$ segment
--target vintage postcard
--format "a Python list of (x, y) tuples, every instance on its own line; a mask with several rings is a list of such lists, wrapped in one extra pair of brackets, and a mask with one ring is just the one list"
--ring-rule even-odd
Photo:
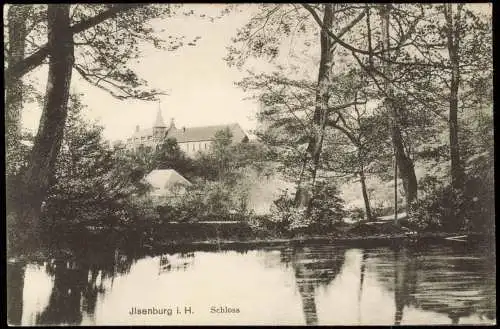
[(12, 326), (183, 325), (496, 325), (496, 269), (494, 183), (492, 3), (406, 3), (154, 4), (76, 3), (72, 4), (4, 4), (4, 38), (7, 241), (7, 323)]

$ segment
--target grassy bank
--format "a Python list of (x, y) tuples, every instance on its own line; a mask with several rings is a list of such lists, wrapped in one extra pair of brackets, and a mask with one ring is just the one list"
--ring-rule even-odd
[[(277, 225), (256, 225), (251, 220), (239, 221), (209, 221), (187, 222), (143, 221), (138, 225), (100, 227), (77, 225), (71, 227), (66, 225), (45, 236), (43, 246), (39, 250), (8, 254), (8, 258), (21, 259), (73, 258), (96, 249), (127, 249), (136, 254), (148, 254), (152, 255), (165, 252), (205, 250), (248, 249), (287, 245), (313, 244), (317, 243), (343, 245), (352, 247), (367, 248), (380, 246), (407, 245), (417, 246), (429, 243), (440, 242), (460, 245), (460, 243), (446, 240), (444, 238), (457, 235), (457, 232), (429, 231), (415, 231), (403, 218), (397, 226), (393, 221), (363, 222), (350, 223), (339, 222), (331, 226), (308, 230), (300, 229), (289, 231)], [(468, 232), (475, 240), (494, 241), (494, 237), (484, 234)]]

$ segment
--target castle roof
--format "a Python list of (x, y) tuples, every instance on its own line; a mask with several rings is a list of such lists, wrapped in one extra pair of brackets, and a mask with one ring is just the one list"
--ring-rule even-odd
[(166, 125), (162, 116), (161, 110), (159, 107), (158, 110), (155, 121), (153, 127), (166, 127)]
[(229, 128), (233, 136), (233, 142), (240, 142), (246, 137), (246, 133), (242, 129), (238, 123), (233, 123), (231, 124), (218, 125), (208, 126), (192, 127), (184, 128), (178, 128), (169, 130), (167, 137), (175, 138), (178, 143), (188, 142), (207, 141), (211, 141), (215, 140), (215, 136), (216, 132)]
[(149, 136), (153, 136), (153, 128), (146, 128), (148, 129), (144, 129), (134, 132), (134, 135), (133, 133), (132, 138), (137, 138)]
[[(175, 138), (178, 143), (205, 141), (214, 141), (216, 132), (227, 128), (231, 131), (233, 142), (240, 142), (246, 138), (248, 138), (246, 134), (237, 122), (236, 123), (228, 124), (208, 126), (177, 128), (174, 126), (166, 130), (167, 137)], [(147, 136), (153, 136), (153, 128), (140, 130), (132, 135), (132, 138), (139, 138)]]

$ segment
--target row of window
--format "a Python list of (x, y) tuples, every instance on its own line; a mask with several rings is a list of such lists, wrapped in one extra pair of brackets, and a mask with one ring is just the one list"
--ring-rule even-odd
[[(209, 146), (209, 142), (202, 142), (196, 143), (192, 142), (194, 143), (183, 143), (179, 144), (180, 149), (188, 152), (190, 151), (203, 150), (207, 150)], [(138, 145), (141, 149), (141, 147), (145, 147), (145, 149), (152, 150), (152, 146), (146, 146), (142, 143)], [(156, 147), (157, 151), (161, 145), (157, 145)], [(130, 141), (131, 139), (127, 140)]]
[[(204, 150), (208, 150), (210, 142), (189, 142), (187, 143), (180, 143), (179, 145), (180, 149), (186, 152), (192, 152)], [(139, 147), (144, 147), (146, 146), (142, 143), (141, 144), (140, 142)], [(127, 140), (131, 143), (132, 139), (133, 138), (131, 138)], [(151, 150), (152, 149), (150, 146), (145, 147), (147, 148)], [(157, 145), (156, 149), (158, 149), (160, 145)], [(140, 139), (136, 138), (135, 140), (137, 141)]]
[(201, 142), (197, 143), (193, 142), (194, 143), (183, 143), (179, 144), (181, 150), (187, 151), (206, 150), (207, 150), (209, 142)]
[(129, 138), (128, 137), (127, 142), (131, 143), (133, 141), (138, 142), (140, 140), (140, 141), (144, 141), (146, 140), (151, 141), (153, 138), (153, 136), (141, 136), (141, 137), (139, 140), (139, 137), (133, 138)]

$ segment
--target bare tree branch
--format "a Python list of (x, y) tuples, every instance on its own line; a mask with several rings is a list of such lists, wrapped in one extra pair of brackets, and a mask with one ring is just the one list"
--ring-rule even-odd
[[(82, 66), (75, 64), (74, 67), (77, 72), (82, 76), (82, 78), (91, 84), (106, 91), (116, 98), (121, 100), (131, 98), (136, 98), (149, 100), (152, 96), (159, 95), (163, 95), (166, 93), (158, 92), (149, 92), (145, 94), (141, 95), (132, 93), (127, 89), (127, 87), (116, 83), (106, 78), (113, 72), (110, 72), (106, 75), (100, 75), (93, 73), (86, 72)], [(104, 82), (122, 92), (124, 95), (117, 94), (116, 92), (102, 84), (101, 82)]]
[(332, 112), (330, 111), (336, 112), (342, 109), (348, 108), (348, 107), (356, 105), (362, 105), (366, 104), (366, 101), (364, 102), (353, 101), (353, 102), (348, 103), (337, 106), (330, 108), (327, 109), (327, 111)]
[[(321, 19), (317, 13), (312, 7), (311, 5), (306, 3), (302, 3), (301, 5), (310, 12), (314, 19), (321, 28), (321, 29), (326, 31), (327, 33), (333, 40), (332, 47), (336, 43), (340, 44), (343, 47), (353, 52), (360, 53), (367, 55), (370, 55), (372, 52), (356, 48), (348, 44), (341, 40), (339, 36), (336, 35), (331, 31), (325, 28)], [(362, 12), (359, 16), (354, 19), (348, 26), (352, 24), (351, 28), (358, 22), (363, 18), (366, 12)], [(349, 30), (345, 30), (342, 34), (344, 34)]]

